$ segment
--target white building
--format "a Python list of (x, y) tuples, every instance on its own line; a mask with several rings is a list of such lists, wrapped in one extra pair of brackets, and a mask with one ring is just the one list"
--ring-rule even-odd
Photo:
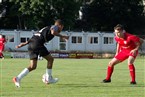
[[(102, 32), (83, 32), (69, 32), (65, 31), (60, 33), (68, 35), (70, 36), (68, 41), (66, 42), (61, 39), (58, 37), (56, 37), (48, 43), (46, 43), (46, 46), (49, 51), (64, 51), (68, 52), (73, 51), (79, 51), (92, 52), (103, 53), (105, 52), (114, 53), (116, 48), (116, 43), (114, 39), (114, 34), (112, 32), (108, 33)], [(24, 42), (30, 39), (35, 32), (36, 31), (16, 31), (18, 30), (12, 31), (0, 30), (0, 33), (6, 36), (7, 41), (6, 45), (5, 50), (14, 51), (27, 51), (27, 46), (21, 47), (23, 48), (16, 49), (15, 46), (22, 42)]]
[[(101, 53), (115, 53), (116, 47), (116, 43), (114, 39), (114, 34), (110, 32), (111, 33), (99, 32), (80, 32), (71, 32), (63, 31), (65, 32), (61, 32), (61, 34), (69, 35), (69, 40), (66, 42), (58, 37), (54, 37), (50, 42), (45, 44), (45, 45), (49, 51), (55, 51), (72, 52), (90, 52)], [(17, 49), (16, 50), (15, 46), (30, 39), (35, 32), (36, 31), (12, 31), (0, 30), (0, 33), (6, 36), (7, 42), (5, 45), (5, 50), (10, 51), (27, 51), (27, 45), (21, 48)], [(142, 49), (141, 53), (145, 53), (145, 42), (142, 47)]]

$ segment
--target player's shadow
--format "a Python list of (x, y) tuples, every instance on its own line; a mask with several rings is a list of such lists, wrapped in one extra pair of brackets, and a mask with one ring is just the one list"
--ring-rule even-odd
[(67, 87), (98, 87), (100, 86), (94, 85), (82, 84), (58, 84), (56, 85)]
[(119, 85), (111, 84), (105, 83), (103, 83), (98, 85), (96, 84), (97, 85), (89, 84), (56, 84), (63, 87), (77, 87), (75, 88), (80, 87), (85, 87), (83, 88), (88, 87), (116, 87), (114, 88), (119, 87), (145, 87), (144, 85), (139, 85), (141, 84), (137, 85), (139, 84), (135, 85), (129, 85), (131, 84), (125, 85), (127, 84), (121, 85), (123, 84)]

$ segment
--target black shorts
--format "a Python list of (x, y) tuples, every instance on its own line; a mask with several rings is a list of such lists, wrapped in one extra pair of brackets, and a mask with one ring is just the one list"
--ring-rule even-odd
[(45, 44), (41, 43), (40, 42), (38, 39), (38, 38), (34, 40), (28, 44), (28, 51), (30, 59), (38, 59), (39, 54), (41, 56), (46, 56), (50, 54), (50, 53), (44, 45)]

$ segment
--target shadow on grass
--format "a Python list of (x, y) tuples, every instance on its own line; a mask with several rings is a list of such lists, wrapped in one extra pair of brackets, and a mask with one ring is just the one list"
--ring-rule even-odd
[(64, 87), (62, 86), (67, 87), (77, 87), (75, 88), (80, 87), (116, 87), (114, 88), (119, 87), (140, 87), (144, 88), (145, 86), (140, 84), (135, 85), (125, 84), (124, 85), (122, 84), (118, 85), (120, 84), (117, 85), (112, 83), (101, 83), (93, 85), (94, 84), (75, 84), (71, 83), (73, 84), (58, 84), (56, 85), (60, 86)]

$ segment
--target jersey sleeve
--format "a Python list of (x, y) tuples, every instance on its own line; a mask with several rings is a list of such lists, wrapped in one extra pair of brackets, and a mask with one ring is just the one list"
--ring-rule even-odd
[(45, 27), (40, 30), (37, 32), (41, 33), (48, 29), (48, 27)]
[(115, 38), (114, 38), (117, 43), (118, 43), (118, 39), (115, 35)]
[(140, 42), (140, 38), (138, 36), (132, 35), (131, 37), (130, 35), (130, 40), (134, 42)]

